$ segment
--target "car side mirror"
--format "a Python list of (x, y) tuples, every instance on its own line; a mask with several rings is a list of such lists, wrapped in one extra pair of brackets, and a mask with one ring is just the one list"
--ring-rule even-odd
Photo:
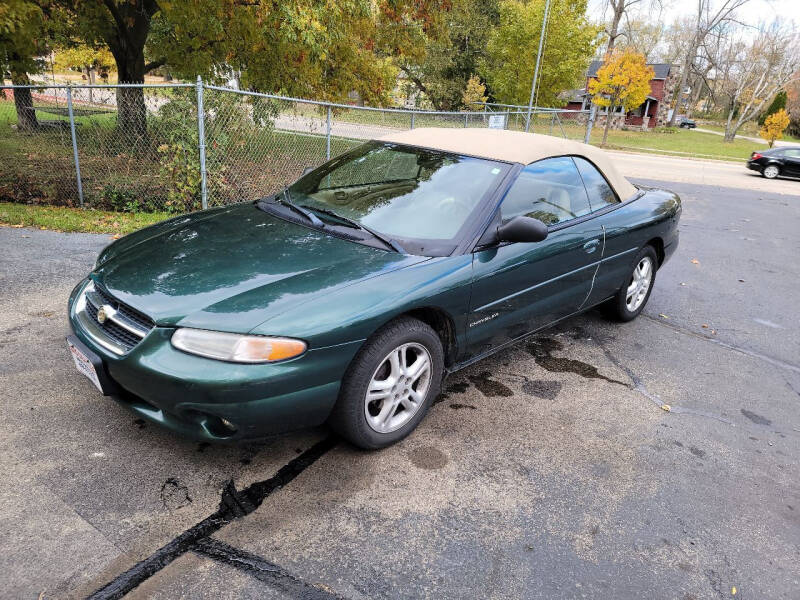
[(310, 173), (314, 170), (314, 167), (313, 166), (309, 166), (305, 168), (304, 168), (302, 172), (301, 177), (303, 177)]
[(548, 227), (541, 221), (531, 217), (521, 216), (517, 216), (497, 228), (497, 236), (499, 241), (518, 243), (530, 243), (543, 241), (548, 235)]

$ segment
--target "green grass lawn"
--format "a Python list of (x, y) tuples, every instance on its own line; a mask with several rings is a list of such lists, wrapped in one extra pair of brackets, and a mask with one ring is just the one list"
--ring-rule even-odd
[[(767, 145), (747, 140), (737, 139), (731, 143), (725, 142), (723, 137), (714, 134), (681, 129), (675, 129), (668, 132), (609, 131), (608, 148), (613, 149), (632, 150), (642, 152), (671, 154), (677, 156), (692, 156), (702, 158), (729, 160), (740, 160), (747, 159), (753, 151), (766, 149)], [(593, 129), (591, 139), (593, 145), (600, 145), (603, 133), (601, 129)]]
[(29, 227), (67, 232), (86, 232), (124, 235), (173, 216), (167, 213), (125, 213), (65, 207), (34, 205), (0, 202), (0, 226)]

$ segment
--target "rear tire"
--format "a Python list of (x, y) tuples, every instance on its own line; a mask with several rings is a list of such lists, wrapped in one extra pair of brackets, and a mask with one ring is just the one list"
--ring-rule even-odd
[(615, 296), (604, 305), (604, 310), (609, 317), (620, 322), (627, 322), (633, 320), (641, 313), (648, 301), (654, 285), (658, 263), (656, 251), (652, 246), (646, 245), (637, 255), (632, 264), (630, 274), (626, 279), (624, 284), (618, 291)]
[(762, 171), (762, 176), (768, 179), (773, 179), (777, 178), (780, 173), (780, 168), (775, 165), (767, 165)]
[(356, 446), (366, 449), (378, 449), (396, 443), (411, 433), (423, 418), (435, 398), (439, 395), (444, 371), (444, 354), (441, 341), (435, 331), (423, 322), (411, 317), (401, 317), (383, 326), (362, 347), (348, 368), (343, 378), (338, 399), (328, 422), (336, 432)]

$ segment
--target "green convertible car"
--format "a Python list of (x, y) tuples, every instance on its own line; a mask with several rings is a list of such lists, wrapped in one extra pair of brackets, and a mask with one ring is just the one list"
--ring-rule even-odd
[(657, 270), (677, 248), (681, 200), (671, 192), (635, 187), (618, 173), (602, 150), (547, 136), (488, 129), (415, 129), (366, 143), (322, 165), (272, 197), (177, 217), (124, 237), (103, 249), (91, 274), (75, 288), (68, 302), (72, 334), (66, 339), (76, 365), (102, 393), (122, 402), (139, 416), (179, 432), (210, 441), (249, 439), (326, 422), (352, 443), (365, 448), (379, 448), (400, 440), (417, 426), (440, 391), (444, 376), (553, 323), (601, 304), (619, 321), (631, 320), (641, 312), (651, 293)]

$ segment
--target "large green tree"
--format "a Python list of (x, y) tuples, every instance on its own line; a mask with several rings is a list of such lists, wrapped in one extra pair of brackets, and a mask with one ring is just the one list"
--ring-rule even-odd
[(163, 61), (174, 74), (188, 78), (201, 74), (211, 78), (223, 78), (233, 71), (240, 73), (243, 86), (254, 90), (340, 100), (354, 90), (367, 100), (379, 102), (388, 98), (393, 74), (386, 60), (379, 60), (374, 52), (378, 7), (369, 0), (346, 0), (334, 2), (286, 2), (263, 0), (196, 0), (192, 3), (179, 0), (159, 0), (162, 10), (154, 22), (154, 32), (148, 52)]
[[(529, 99), (544, 15), (545, 0), (501, 0), (499, 5), (500, 25), (492, 31), (488, 42), (487, 55), (483, 71), (495, 100), (509, 104), (526, 105)], [(551, 0), (550, 12), (545, 35), (536, 101), (538, 106), (556, 106), (559, 94), (580, 82), (598, 39), (599, 27), (590, 24), (586, 17), (587, 0)]]
[(471, 77), (478, 72), (485, 55), (488, 40), (492, 30), (499, 22), (498, 0), (454, 0), (430, 9), (436, 12), (430, 26), (415, 40), (409, 40), (410, 44), (396, 45), (403, 49), (411, 47), (413, 51), (395, 52), (395, 62), (415, 88), (424, 95), (434, 108), (442, 110), (457, 110), (463, 106), (463, 94)]
[[(46, 51), (45, 28), (45, 18), (40, 8), (27, 0), (4, 0), (0, 6), (0, 80), (9, 77), (14, 85), (26, 85), (30, 83), (28, 75), (41, 70), (43, 64), (36, 58)], [(17, 118), (17, 127), (21, 130), (31, 130), (38, 126), (30, 89), (19, 88), (13, 91)]]
[[(113, 56), (120, 83), (142, 84), (147, 72), (163, 64), (163, 60), (152, 62), (145, 61), (145, 50), (154, 16), (160, 11), (159, 4), (154, 0), (36, 0), (58, 25), (56, 31), (57, 39), (63, 44), (84, 44), (94, 48), (107, 47)], [(120, 132), (130, 138), (142, 137), (146, 131), (146, 111), (143, 92), (141, 88), (117, 88), (117, 125)]]
[[(379, 23), (376, 15), (386, 3), (406, 7), (406, 1), (385, 0), (381, 3), (363, 0), (281, 2), (277, 0), (76, 0), (37, 0), (59, 17), (60, 22), (67, 23), (66, 34), (93, 47), (101, 44), (107, 46), (114, 57), (120, 82), (142, 83), (147, 72), (164, 65), (174, 74), (190, 79), (200, 74), (208, 79), (222, 80), (232, 72), (240, 72), (243, 85), (250, 89), (342, 100), (353, 89), (369, 101), (382, 102), (389, 97), (395, 73), (387, 58), (379, 59), (374, 50)], [(117, 93), (118, 127), (128, 135), (144, 135), (146, 128), (144, 97), (139, 88), (120, 88)]]

